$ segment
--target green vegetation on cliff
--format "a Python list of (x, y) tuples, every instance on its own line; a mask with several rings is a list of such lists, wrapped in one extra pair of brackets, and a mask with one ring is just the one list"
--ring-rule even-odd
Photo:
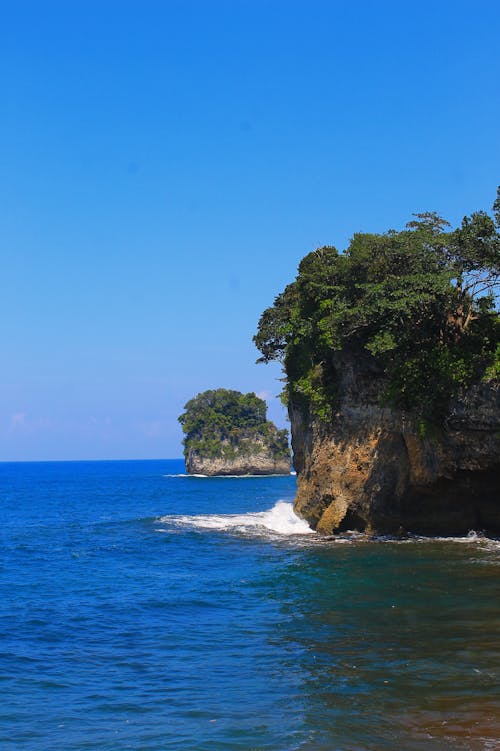
[(262, 315), (254, 341), (262, 354), (261, 361), (281, 360), (286, 374), (285, 401), (310, 409), (318, 419), (328, 423), (336, 402), (335, 354), (346, 352), (367, 361), (385, 378), (386, 388), (383, 399), (386, 403), (410, 412), (427, 421), (438, 423), (444, 418), (451, 398), (477, 380), (498, 377), (500, 370), (500, 323), (497, 308), (500, 274), (500, 188), (493, 209), (493, 217), (481, 211), (464, 218), (459, 228), (450, 231), (448, 223), (434, 213), (417, 214), (403, 231), (390, 230), (384, 234), (355, 234), (346, 251), (340, 254), (334, 247), (323, 247), (308, 254), (300, 263), (297, 277)]
[(265, 449), (269, 450), (276, 459), (289, 457), (288, 436), (287, 430), (278, 430), (274, 424), (266, 419), (267, 408), (265, 402), (252, 392), (245, 394), (234, 390), (219, 389), (204, 391), (186, 403), (184, 413), (178, 418), (185, 434), (184, 443), (184, 454), (186, 458), (191, 450), (208, 459), (220, 457), (230, 460), (236, 457), (260, 453)]

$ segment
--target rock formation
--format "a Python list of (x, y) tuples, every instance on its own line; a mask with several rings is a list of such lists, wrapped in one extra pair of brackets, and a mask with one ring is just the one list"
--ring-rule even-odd
[(189, 474), (197, 474), (211, 476), (246, 475), (258, 475), (289, 474), (291, 466), (290, 457), (278, 457), (264, 441), (253, 442), (253, 448), (241, 452), (237, 452), (229, 458), (225, 457), (223, 452), (221, 456), (211, 457), (203, 456), (194, 450), (188, 450), (186, 457), (186, 469)]
[(461, 535), (473, 529), (492, 535), (500, 535), (500, 384), (496, 381), (477, 384), (452, 402), (448, 417), (441, 429), (432, 429), (401, 411), (379, 405), (384, 388), (383, 376), (372, 358), (357, 359), (337, 352), (333, 363), (338, 385), (338, 399), (336, 412), (329, 425), (320, 424), (296, 405), (290, 404), (292, 443), (298, 486), (295, 509), (312, 527), (325, 534), (351, 529), (376, 533), (403, 533)]
[(500, 535), (500, 385), (500, 186), (490, 214), (475, 210), (454, 229), (435, 212), (417, 213), (400, 232), (392, 229), (382, 234), (355, 233), (343, 253), (328, 245), (308, 253), (299, 264), (297, 276), (262, 314), (254, 341), (261, 354), (258, 362), (282, 362), (285, 378), (283, 395), (289, 410), (298, 483), (296, 510), (321, 532), (354, 529), (383, 533), (463, 534), (472, 529)]
[(185, 405), (185, 411), (179, 418), (185, 434), (184, 443), (184, 455), (188, 474), (215, 475), (256, 475), (289, 474), (291, 465), (287, 431), (277, 429), (273, 423), (266, 419), (267, 404), (252, 392), (247, 394), (225, 389), (218, 389), (200, 393)]

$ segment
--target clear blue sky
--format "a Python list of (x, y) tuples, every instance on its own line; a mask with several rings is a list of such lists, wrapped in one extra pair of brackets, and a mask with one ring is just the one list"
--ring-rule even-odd
[(252, 339), (260, 313), (295, 275), (297, 263), (306, 252), (324, 243), (343, 248), (354, 231), (382, 231), (403, 226), (413, 211), (436, 210), (454, 223), (476, 208), (490, 209), (500, 177), (500, 5), (496, 2), (308, 2), (249, 0), (191, 2), (105, 1), (4, 3), (0, 28), (1, 134), (0, 202), (2, 262), (1, 287), (0, 460), (180, 457), (181, 433), (176, 419), (187, 399), (199, 391), (220, 386), (269, 394), (270, 415), (282, 425), (285, 417), (277, 399), (279, 368), (257, 366)]

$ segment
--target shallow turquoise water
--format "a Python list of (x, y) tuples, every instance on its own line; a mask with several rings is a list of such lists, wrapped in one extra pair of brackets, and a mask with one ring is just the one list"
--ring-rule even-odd
[(499, 544), (475, 537), (458, 541), (368, 541), (357, 537), (325, 541), (305, 532), (282, 501), (293, 499), (294, 477), (204, 479), (180, 477), (182, 462), (137, 462), (0, 464), (1, 595), (0, 600), (0, 746), (7, 751), (102, 751), (183, 749), (187, 751), (264, 750), (275, 751), (484, 750), (500, 748)]

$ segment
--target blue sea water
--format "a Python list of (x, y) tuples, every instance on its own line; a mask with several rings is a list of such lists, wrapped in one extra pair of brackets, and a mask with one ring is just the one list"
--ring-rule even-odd
[(292, 514), (295, 477), (225, 478), (187, 478), (181, 461), (0, 464), (1, 591), (0, 596), (0, 748), (6, 751), (169, 751), (386, 751), (490, 750), (500, 748), (499, 544), (474, 534), (459, 540), (374, 541), (353, 534), (331, 540), (321, 539)]

